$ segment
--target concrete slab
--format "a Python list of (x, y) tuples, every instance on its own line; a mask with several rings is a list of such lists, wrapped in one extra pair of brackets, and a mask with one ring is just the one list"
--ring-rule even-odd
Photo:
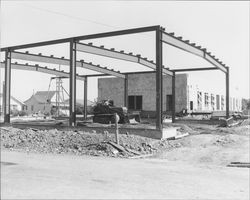
[(177, 129), (180, 127), (169, 127), (167, 128), (163, 128), (162, 133), (161, 139), (166, 139), (171, 138), (177, 136)]
[[(162, 133), (161, 131), (156, 129), (138, 128), (119, 128), (119, 134), (128, 134), (137, 135), (150, 138), (157, 139), (165, 139), (176, 136), (178, 127), (166, 127), (168, 128), (163, 128)], [(20, 124), (22, 123), (14, 124), (14, 123), (10, 125), (17, 128), (32, 128), (45, 129), (49, 129), (68, 130), (76, 130), (97, 133), (103, 134), (106, 130), (107, 131), (111, 134), (115, 134), (115, 128), (113, 127), (94, 127), (78, 126), (74, 127), (50, 125), (34, 124)]]

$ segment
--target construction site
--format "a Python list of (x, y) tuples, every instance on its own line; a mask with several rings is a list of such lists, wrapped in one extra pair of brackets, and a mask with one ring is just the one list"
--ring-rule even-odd
[[(44, 156), (48, 159), (67, 159), (71, 156), (87, 158), (91, 160), (93, 156), (101, 158), (104, 164), (110, 158), (139, 164), (139, 162), (160, 162), (170, 166), (175, 163), (179, 166), (195, 166), (197, 173), (201, 169), (211, 169), (212, 176), (223, 171), (225, 179), (234, 180), (227, 170), (244, 170), (248, 171), (235, 172), (235, 177), (240, 183), (230, 182), (228, 191), (224, 189), (214, 194), (205, 191), (205, 182), (200, 194), (191, 193), (195, 188), (190, 188), (188, 197), (202, 199), (208, 198), (227, 197), (245, 199), (249, 198), (249, 179), (245, 176), (249, 171), (250, 163), (249, 148), (249, 128), (250, 124), (249, 113), (241, 97), (230, 94), (230, 68), (204, 47), (178, 36), (174, 32), (170, 32), (160, 25), (154, 25), (90, 34), (13, 46), (1, 47), (1, 70), (4, 74), (1, 96), (1, 119), (1, 150), (5, 161), (1, 161), (1, 166), (15, 165), (14, 157), (32, 156), (29, 159), (37, 159)], [(12, 74), (19, 70), (47, 74), (49, 82), (48, 89), (35, 91), (27, 100), (22, 102), (11, 95)], [(110, 48), (100, 44), (97, 40), (106, 39), (111, 41), (126, 36), (139, 35), (149, 33), (154, 43), (153, 58), (147, 58), (139, 52), (127, 52), (117, 46)], [(207, 62), (207, 66), (181, 68), (169, 67), (164, 58), (166, 53), (165, 46), (170, 46), (200, 58)], [(218, 92), (213, 88), (209, 91), (203, 88), (199, 83), (191, 84), (189, 73), (198, 72), (206, 73), (211, 71), (223, 77), (223, 92)], [(59, 56), (36, 53), (41, 48), (52, 47), (61, 44), (67, 54)], [(97, 63), (96, 57), (107, 57), (110, 61), (110, 66), (114, 66), (111, 59), (121, 61), (127, 64), (127, 69), (107, 67)], [(22, 186), (18, 194), (13, 194), (6, 189), (3, 194), (5, 198), (37, 198), (36, 194), (31, 192), (27, 195), (21, 191), (27, 186)], [(55, 193), (51, 192), (52, 196), (46, 196), (38, 189), (41, 198), (64, 198), (61, 189), (57, 189)], [(119, 196), (116, 192), (106, 189), (111, 193), (115, 193), (117, 197), (139, 198), (143, 196), (131, 192), (124, 196)], [(83, 197), (80, 191), (71, 188), (75, 193), (72, 198), (90, 197), (92, 193)], [(157, 197), (148, 192), (148, 198), (164, 198), (167, 193), (160, 191)], [(83, 99), (77, 99), (77, 80), (83, 93)], [(92, 89), (97, 91), (97, 97), (94, 101), (89, 99), (89, 93)], [(75, 163), (70, 166), (69, 161), (60, 161), (66, 166), (74, 168)], [(91, 78), (96, 78), (97, 83), (96, 87), (90, 83)], [(92, 60), (85, 60), (86, 55), (93, 56)], [(93, 197), (100, 198), (102, 193), (98, 193)], [(112, 198), (105, 193), (104, 198)], [(134, 70), (133, 65), (137, 65), (138, 69)], [(171, 197), (176, 197), (174, 192)], [(212, 180), (208, 184), (213, 185)]]

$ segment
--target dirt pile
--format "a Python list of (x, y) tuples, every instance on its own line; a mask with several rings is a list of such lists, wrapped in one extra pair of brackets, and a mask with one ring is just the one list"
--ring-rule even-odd
[[(109, 133), (106, 131), (102, 134), (98, 134), (93, 131), (92, 133), (76, 130), (65, 131), (56, 129), (48, 130), (40, 130), (32, 128), (21, 129), (10, 127), (0, 127), (1, 135), (1, 148), (5, 148), (10, 149), (30, 152), (51, 153), (55, 153), (59, 154), (68, 153), (80, 155), (107, 156), (118, 157), (126, 157), (149, 154), (155, 154), (163, 152), (169, 152), (173, 150), (185, 148), (193, 148), (200, 147), (204, 148), (208, 146), (216, 146), (227, 147), (236, 144), (241, 136), (249, 136), (249, 125), (245, 125), (228, 128), (229, 127), (220, 127), (204, 125), (197, 125), (193, 126), (184, 124), (175, 124), (180, 127), (179, 131), (183, 133), (189, 133), (190, 136), (175, 140), (159, 140), (128, 134), (127, 135), (123, 134), (119, 135), (119, 146), (115, 146), (115, 139), (114, 135)], [(208, 140), (204, 140), (204, 138), (211, 138)]]
[(144, 154), (150, 154), (164, 148), (174, 148), (177, 146), (171, 144), (170, 145), (171, 141), (162, 141), (138, 136), (132, 135), (119, 135), (120, 148), (116, 148), (113, 144), (115, 143), (114, 135), (107, 132), (103, 134), (98, 134), (94, 132), (90, 133), (81, 131), (61, 131), (56, 129), (50, 130), (41, 130), (28, 128), (23, 130), (21, 129), (10, 127), (1, 127), (1, 147), (3, 148), (19, 150), (24, 150), (28, 152), (53, 153), (59, 153), (57, 154), (67, 153), (71, 153), (81, 155), (108, 156), (117, 156), (126, 157)]

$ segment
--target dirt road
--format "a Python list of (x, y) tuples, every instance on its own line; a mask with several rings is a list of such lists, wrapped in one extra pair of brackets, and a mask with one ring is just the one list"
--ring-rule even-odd
[(131, 198), (142, 199), (249, 199), (249, 168), (233, 168), (218, 166), (199, 166), (177, 161), (171, 161), (155, 159), (121, 159), (66, 155), (41, 154), (14, 152), (4, 150), (1, 153), (1, 199), (74, 199), (78, 198), (85, 199), (95, 198), (96, 199), (116, 199), (120, 198), (125, 199)]

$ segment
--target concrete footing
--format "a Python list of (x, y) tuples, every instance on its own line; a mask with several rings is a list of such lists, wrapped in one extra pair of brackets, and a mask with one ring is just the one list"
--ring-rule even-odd
[[(132, 128), (119, 128), (119, 134), (128, 134), (137, 135), (150, 138), (157, 139), (165, 139), (173, 137), (177, 135), (177, 127), (170, 127), (166, 128), (162, 128), (164, 129), (162, 131), (155, 129)], [(47, 129), (54, 129), (67, 131), (74, 130), (84, 131), (88, 132), (92, 132), (102, 134), (103, 134), (105, 130), (112, 134), (115, 134), (115, 127), (88, 127), (78, 126), (74, 127), (49, 125), (44, 126), (35, 124), (22, 124), (18, 123), (20, 124), (11, 124), (11, 126), (18, 128), (34, 128), (46, 130)]]

